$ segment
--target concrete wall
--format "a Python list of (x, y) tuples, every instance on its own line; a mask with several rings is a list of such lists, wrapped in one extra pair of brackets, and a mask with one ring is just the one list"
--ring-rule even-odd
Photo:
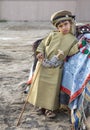
[(75, 13), (76, 5), (76, 0), (4, 0), (0, 1), (0, 19), (11, 20), (21, 20), (38, 21), (46, 21), (50, 20), (51, 14), (55, 12), (55, 11), (62, 10), (69, 10), (73, 12), (74, 13)]
[(83, 22), (81, 21), (86, 21), (86, 22), (90, 21), (90, 0), (77, 0), (76, 8), (77, 20)]
[(90, 14), (89, 16), (90, 8), (90, 0), (0, 0), (0, 19), (9, 20), (20, 20), (24, 21), (22, 20), (35, 21), (46, 21), (50, 20), (51, 14), (55, 12), (55, 11), (62, 10), (68, 10), (72, 11), (73, 14), (76, 14), (78, 22), (79, 21), (90, 21)]

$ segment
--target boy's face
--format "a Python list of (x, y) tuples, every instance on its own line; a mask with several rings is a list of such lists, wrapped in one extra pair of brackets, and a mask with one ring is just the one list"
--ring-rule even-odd
[(57, 27), (57, 28), (62, 34), (66, 34), (70, 33), (71, 28), (71, 24), (70, 21), (62, 21), (64, 22), (60, 22), (60, 23)]

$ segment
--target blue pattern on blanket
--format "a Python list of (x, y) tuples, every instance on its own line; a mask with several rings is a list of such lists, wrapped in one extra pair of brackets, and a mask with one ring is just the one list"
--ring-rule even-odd
[[(80, 52), (74, 55), (75, 56), (70, 57), (68, 62), (65, 62), (64, 66), (63, 77), (62, 83), (62, 87), (69, 91), (70, 99), (70, 101), (74, 100), (77, 96), (79, 96), (83, 89), (84, 88), (82, 88), (85, 81), (87, 77), (90, 73), (90, 57), (89, 59), (87, 54), (82, 54), (84, 53)], [(67, 91), (66, 92), (68, 95)], [(90, 49), (90, 46), (89, 47)]]

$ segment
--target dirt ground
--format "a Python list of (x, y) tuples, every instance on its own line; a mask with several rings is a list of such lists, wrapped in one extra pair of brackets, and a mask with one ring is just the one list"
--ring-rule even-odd
[(27, 105), (22, 117), (20, 125), (17, 128), (17, 123), (23, 106), (26, 98), (26, 94), (23, 94), (22, 90), (19, 86), (19, 83), (28, 79), (29, 74), (29, 70), (33, 61), (32, 43), (39, 38), (41, 38), (47, 35), (53, 28), (50, 24), (51, 23), (41, 23), (15, 22), (8, 22), (4, 23), (0, 23), (0, 130), (70, 130), (69, 118), (67, 114), (60, 112), (56, 118), (52, 120), (50, 120), (46, 119), (43, 115), (41, 116), (36, 115), (36, 114), (32, 105), (28, 104)]

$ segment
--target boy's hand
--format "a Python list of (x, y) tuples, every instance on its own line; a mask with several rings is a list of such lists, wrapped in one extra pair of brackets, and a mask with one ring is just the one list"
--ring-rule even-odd
[(43, 60), (44, 59), (44, 55), (42, 53), (38, 53), (37, 56), (38, 61), (39, 60)]
[(59, 57), (60, 55), (64, 55), (64, 52), (63, 51), (59, 49), (58, 52), (59, 53), (55, 56)]

